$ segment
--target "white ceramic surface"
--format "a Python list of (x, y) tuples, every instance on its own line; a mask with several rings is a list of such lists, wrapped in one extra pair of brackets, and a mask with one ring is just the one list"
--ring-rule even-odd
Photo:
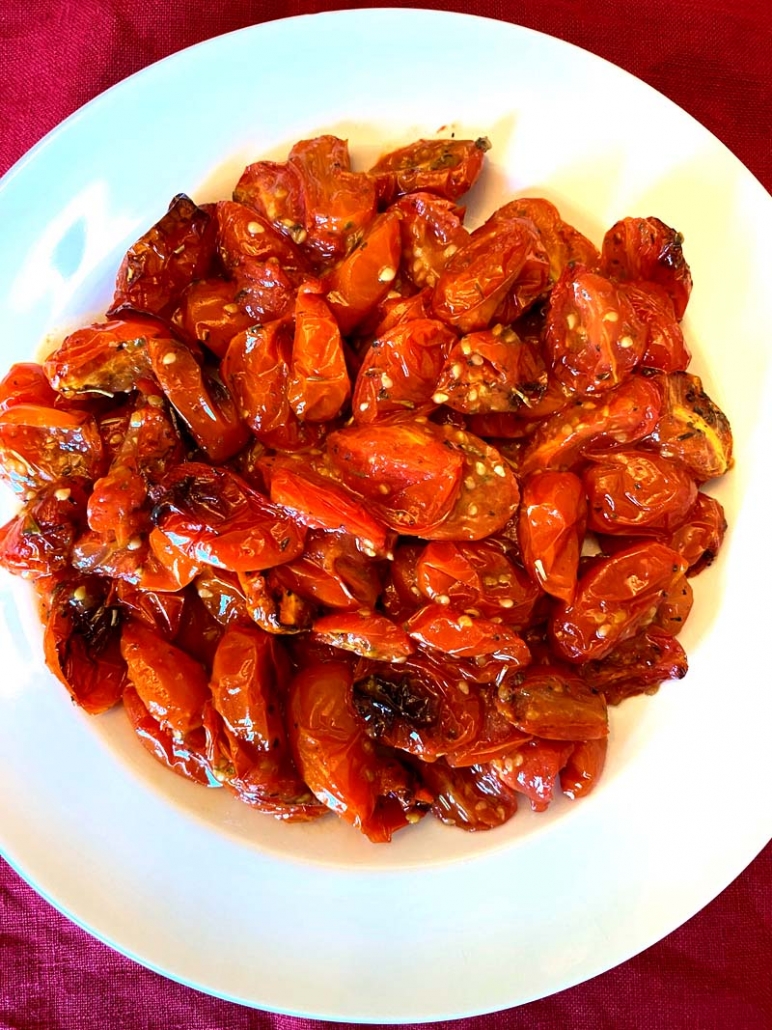
[(769, 523), (772, 423), (772, 199), (716, 138), (651, 88), (584, 51), (517, 26), (451, 14), (379, 10), (308, 16), (242, 30), (179, 53), (122, 83), (77, 112), (13, 168), (0, 185), (0, 316), (3, 366), (38, 353), (42, 343), (105, 309), (121, 254), (182, 189), (201, 202), (228, 195), (246, 161), (284, 154), (294, 140), (327, 131), (348, 137), (360, 168), (386, 149), (441, 130), (492, 139), (487, 168), (469, 203), (472, 220), (517, 193), (543, 194), (595, 241), (621, 216), (655, 214), (684, 233), (695, 286), (685, 325), (696, 369), (734, 424), (738, 467), (712, 490), (725, 505), (732, 528), (719, 562), (696, 581), (696, 607), (682, 638), (692, 661), (687, 679), (613, 712), (610, 758), (601, 788), (582, 803), (559, 802), (539, 818), (523, 810), (509, 825), (491, 834), (467, 835), (427, 820), (379, 849), (334, 819), (290, 828), (257, 815), (219, 791), (199, 789), (166, 772), (138, 747), (120, 711), (92, 721), (75, 709), (41, 664), (41, 632), (24, 584), (0, 578), (0, 845), (9, 861), (59, 908), (115, 948), (178, 980), (245, 1004), (332, 1019), (389, 1022), (448, 1018), (516, 1005), (578, 983), (636, 954), (690, 917), (743, 869), (770, 838), (768, 590), (772, 575)]

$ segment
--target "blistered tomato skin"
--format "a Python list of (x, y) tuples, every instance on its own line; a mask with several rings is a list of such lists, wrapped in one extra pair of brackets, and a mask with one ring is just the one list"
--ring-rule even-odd
[(182, 194), (125, 254), (107, 319), (74, 330), (43, 363), (19, 362), (0, 380), (0, 475), (18, 495), (22, 510), (0, 528), (0, 567), (29, 579), (40, 604), (45, 662), (76, 705), (94, 715), (121, 703), (141, 745), (163, 766), (199, 785), (218, 786), (255, 812), (285, 822), (308, 822), (333, 812), (375, 844), (427, 816), (470, 833), (495, 829), (513, 818), (523, 797), (535, 811), (589, 795), (601, 778), (609, 741), (608, 707), (686, 675), (689, 660), (677, 638), (695, 603), (692, 578), (716, 558), (727, 530), (723, 507), (700, 486), (728, 472), (734, 460), (730, 422), (688, 367), (691, 353), (680, 322), (692, 287), (679, 233), (653, 217), (621, 218), (597, 247), (541, 196), (513, 197), (471, 232), (459, 201), (480, 176), (490, 144), (486, 138), (419, 140), (391, 151), (367, 171), (353, 164), (346, 139), (325, 135), (296, 142), (283, 161), (254, 161), (245, 168), (230, 198), (199, 206)]

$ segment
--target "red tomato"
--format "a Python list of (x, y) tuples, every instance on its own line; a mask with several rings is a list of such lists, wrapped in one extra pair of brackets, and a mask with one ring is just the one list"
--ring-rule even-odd
[(641, 361), (641, 367), (655, 368), (665, 372), (685, 370), (690, 363), (691, 355), (685, 342), (683, 332), (676, 318), (672, 300), (663, 288), (652, 282), (629, 282), (619, 285), (620, 293), (629, 300), (639, 321), (647, 327), (647, 346)]
[(665, 290), (672, 301), (677, 319), (682, 319), (692, 288), (692, 279), (689, 267), (684, 258), (682, 248), (683, 236), (655, 217), (642, 218), (625, 218), (615, 224), (605, 235), (602, 247), (602, 268), (604, 273), (620, 281), (641, 280), (658, 284)]
[(208, 211), (195, 205), (186, 195), (180, 194), (173, 198), (166, 214), (131, 247), (124, 258), (118, 273), (114, 298), (108, 314), (113, 315), (127, 310), (162, 315), (170, 313), (183, 289), (196, 279), (200, 279), (209, 274), (215, 254), (216, 223)]
[(298, 418), (314, 422), (325, 422), (335, 417), (348, 399), (351, 389), (338, 325), (324, 299), (311, 293), (300, 291), (295, 302), (295, 329), (291, 361), (291, 371), (288, 387), (288, 401)]
[(601, 660), (590, 660), (580, 667), (580, 675), (594, 691), (602, 692), (609, 704), (616, 705), (626, 698), (643, 693), (652, 694), (658, 690), (661, 683), (669, 679), (676, 680), (684, 677), (688, 669), (687, 657), (680, 643), (672, 636), (657, 628), (649, 628), (622, 642)]
[(444, 823), (469, 831), (482, 831), (492, 829), (504, 824), (515, 815), (517, 808), (517, 794), (503, 782), (491, 766), (477, 765), (467, 768), (450, 768), (441, 759), (435, 763), (427, 764), (421, 772), (422, 779), (434, 796), (432, 814)]
[(473, 232), (468, 242), (449, 258), (436, 284), (433, 301), (434, 312), (438, 318), (466, 333), (487, 329), (504, 299), (511, 299), (511, 322), (545, 292), (548, 283), (549, 265), (546, 253), (533, 227), (520, 218), (499, 222), (490, 220)]
[(512, 753), (504, 757), (495, 759), (491, 764), (494, 771), (507, 786), (527, 796), (534, 811), (545, 811), (553, 799), (560, 772), (567, 764), (574, 749), (573, 742), (534, 739), (524, 744)]
[(684, 466), (698, 483), (723, 475), (733, 465), (733, 438), (729, 421), (723, 412), (704, 391), (700, 378), (685, 372), (675, 372), (656, 379), (662, 390), (663, 398), (661, 416), (648, 441), (663, 457), (672, 459)]
[(233, 399), (216, 375), (205, 373), (185, 344), (170, 341), (160, 340), (151, 342), (149, 349), (154, 374), (170, 402), (185, 422), (199, 445), (213, 462), (223, 462), (245, 446), (250, 438), (247, 427), (241, 420)]
[(584, 455), (596, 450), (633, 444), (650, 435), (657, 425), (662, 406), (661, 394), (656, 385), (647, 378), (634, 377), (599, 398), (577, 400), (567, 408), (548, 417), (536, 427), (523, 452), (518, 471), (522, 477), (541, 469), (569, 469), (580, 465)]
[(503, 220), (514, 218), (529, 220), (535, 228), (548, 255), (551, 279), (556, 282), (568, 265), (583, 265), (590, 269), (596, 268), (600, 261), (600, 254), (597, 248), (576, 229), (561, 218), (558, 209), (544, 198), (519, 198), (509, 202), (495, 212), (493, 218)]
[(532, 739), (530, 735), (519, 731), (498, 709), (495, 702), (495, 697), (498, 687), (477, 687), (483, 708), (483, 722), (477, 737), (472, 741), (448, 753), (444, 760), (452, 767), (466, 767), (488, 763), (495, 759), (512, 753), (516, 748)]
[(688, 575), (695, 575), (713, 562), (722, 545), (727, 526), (723, 506), (715, 499), (699, 491), (695, 504), (684, 523), (674, 532), (667, 542), (670, 547), (681, 555), (689, 564)]
[(246, 167), (234, 190), (233, 200), (257, 211), (267, 219), (276, 231), (281, 233), (300, 246), (305, 242), (307, 234), (305, 228), (305, 211), (300, 178), (297, 170), (292, 164), (267, 161), (259, 161)]
[(261, 437), (284, 426), (291, 416), (287, 392), (293, 342), (292, 328), (289, 322), (282, 320), (249, 329), (232, 339), (220, 368), (221, 375), (236, 401), (240, 415), (253, 432)]
[(489, 656), (515, 667), (527, 664), (530, 660), (530, 654), (522, 639), (509, 627), (487, 619), (471, 616), (447, 606), (433, 604), (421, 608), (406, 622), (406, 629), (411, 638), (423, 647), (457, 657)]
[(595, 532), (615, 534), (649, 535), (652, 530), (672, 531), (684, 522), (697, 497), (697, 487), (690, 475), (675, 463), (659, 456), (641, 451), (621, 450), (596, 459), (585, 471), (583, 478), (589, 504), (588, 527)]
[(378, 567), (358, 550), (353, 539), (344, 533), (312, 532), (307, 535), (304, 552), (300, 557), (273, 570), (274, 577), (284, 588), (302, 597), (335, 610), (356, 611), (362, 608), (374, 608), (381, 593), (381, 581)]
[[(300, 273), (309, 271), (308, 261), (292, 241), (274, 229), (266, 218), (253, 209), (242, 204), (230, 201), (221, 201), (216, 206), (218, 229), (218, 250), (223, 265), (227, 273), (247, 284), (251, 281), (260, 282), (267, 268), (274, 267), (278, 272), (284, 271), (296, 282)], [(268, 301), (272, 306), (281, 306), (283, 299)], [(274, 313), (265, 319), (280, 317), (280, 313)]]
[(420, 593), (441, 605), (450, 604), (472, 615), (478, 613), (488, 619), (498, 618), (508, 625), (524, 627), (531, 618), (540, 593), (523, 570), (508, 557), (502, 544), (493, 540), (470, 542), (439, 541), (428, 544), (419, 555), (416, 568), (416, 584)]
[(304, 780), (319, 799), (347, 822), (358, 828), (376, 843), (389, 841), (393, 833), (416, 818), (411, 774), (392, 758), (380, 759), (361, 726), (351, 700), (352, 674), (348, 664), (331, 662), (302, 670), (289, 684), (288, 725), (290, 741), (297, 765)]
[(171, 640), (176, 636), (180, 628), (184, 607), (184, 597), (179, 593), (165, 593), (142, 589), (124, 580), (119, 580), (114, 586), (110, 596), (125, 612), (127, 616), (143, 622), (166, 639)]
[(189, 343), (201, 342), (220, 359), (224, 357), (231, 339), (238, 334), (248, 329), (253, 323), (253, 317), (241, 306), (239, 288), (232, 283), (219, 279), (202, 279), (194, 282), (182, 292), (178, 306), (172, 317), (172, 321), (179, 334)]
[(334, 267), (324, 280), (328, 290), (326, 299), (344, 335), (348, 335), (373, 313), (389, 292), (398, 273), (401, 257), (400, 228), (398, 216), (393, 212), (386, 212), (374, 221), (360, 243), (354, 247), (348, 255)]
[(317, 613), (316, 605), (293, 591), (278, 574), (278, 569), (272, 569), (264, 575), (257, 571), (251, 572), (245, 571), (239, 572), (239, 585), (244, 595), (248, 613), (251, 619), (267, 633), (276, 634), (294, 634), (309, 630)]
[(553, 373), (564, 386), (583, 396), (606, 392), (627, 378), (641, 361), (647, 346), (647, 326), (638, 320), (633, 306), (624, 294), (606, 277), (579, 266), (568, 266), (554, 286), (550, 296), (545, 335), (546, 353)]
[(68, 567), (73, 544), (86, 522), (86, 481), (80, 478), (60, 480), (43, 489), (34, 500), (27, 503), (21, 512), (0, 528), (0, 565), (8, 571), (32, 579), (50, 576)]
[(452, 665), (442, 663), (425, 654), (410, 656), (403, 664), (376, 663), (369, 674), (358, 678), (354, 685), (353, 704), (370, 737), (383, 744), (403, 750), (429, 761), (471, 744), (479, 737), (483, 719), (481, 699), (455, 672)]
[(71, 395), (95, 391), (106, 394), (132, 391), (140, 377), (149, 373), (150, 367), (149, 342), (156, 339), (172, 344), (170, 331), (161, 323), (151, 319), (132, 318), (128, 319), (117, 319), (84, 327), (70, 334), (45, 362), (43, 367), (54, 389), (65, 395)]
[(360, 539), (364, 547), (381, 555), (387, 547), (387, 532), (385, 526), (371, 514), (367, 507), (336, 480), (317, 471), (310, 462), (294, 459), (278, 459), (272, 465), (270, 479), (270, 499), (290, 511), (300, 522), (312, 528), (333, 531), (342, 531)]
[(573, 800), (587, 796), (596, 786), (604, 768), (609, 739), (603, 738), (577, 742), (566, 764), (560, 772), (560, 784), (562, 792)]
[(138, 620), (128, 620), (123, 626), (121, 633), (121, 653), (127, 665), (129, 678), (146, 708), (162, 727), (183, 736), (202, 725), (203, 705), (210, 696), (207, 674), (202, 665)]
[(433, 289), (426, 288), (410, 296), (390, 295), (382, 302), (374, 313), (375, 321), (374, 338), (378, 338), (387, 333), (396, 326), (409, 321), (432, 318), (431, 303)]
[(372, 612), (357, 612), (329, 614), (315, 621), (313, 627), (314, 638), (318, 641), (353, 652), (367, 658), (384, 662), (403, 662), (416, 650), (406, 632), (385, 616)]
[[(212, 615), (198, 595), (194, 587), (188, 587), (184, 592), (184, 608), (180, 628), (174, 639), (175, 645), (201, 664), (210, 673), (218, 644), (223, 632), (223, 627)], [(203, 708), (206, 715), (207, 704)]]
[(35, 362), (15, 363), (0, 381), (0, 413), (17, 404), (31, 404), (46, 407), (54, 407), (58, 394), (52, 389), (42, 366)]
[(141, 532), (149, 529), (149, 513), (144, 509), (148, 494), (147, 486), (142, 477), (124, 465), (119, 465), (107, 475), (97, 480), (88, 503), (88, 522), (91, 529), (108, 540), (115, 540), (119, 546), (125, 546)]
[(587, 522), (587, 499), (580, 479), (570, 472), (533, 472), (523, 481), (518, 523), (518, 535), (525, 567), (532, 579), (547, 593), (569, 603), (573, 598), (576, 586), (578, 565)]
[(138, 585), (141, 589), (165, 592), (175, 592), (191, 583), (201, 570), (201, 564), (190, 560), (185, 553), (173, 544), (166, 535), (156, 528), (152, 528), (147, 539), (149, 550), (138, 572)]
[(418, 535), (436, 525), (449, 515), (460, 492), (464, 460), (462, 453), (448, 449), (436, 428), (425, 422), (414, 421), (349, 427), (330, 434), (327, 443), (331, 463), (346, 485), (370, 502), (375, 513), (392, 529)]
[(204, 566), (201, 572), (195, 577), (194, 584), (197, 594), (210, 614), (222, 625), (227, 626), (231, 624), (250, 625), (251, 621), (247, 607), (245, 596), (236, 574), (211, 566)]
[(683, 575), (674, 580), (672, 584), (662, 592), (662, 598), (655, 617), (651, 624), (652, 628), (659, 629), (673, 637), (679, 634), (689, 615), (693, 605), (693, 589), (688, 579)]
[(385, 414), (433, 408), (432, 397), (446, 357), (456, 340), (455, 334), (436, 319), (417, 319), (399, 323), (373, 340), (365, 354), (357, 376), (352, 401), (352, 409), (355, 422), (370, 423)]
[(211, 766), (205, 753), (205, 740), (203, 732), (199, 730), (187, 735), (184, 740), (177, 740), (172, 732), (164, 728), (148, 711), (136, 690), (128, 685), (123, 692), (123, 701), (124, 709), (141, 744), (155, 758), (175, 773), (204, 786), (217, 787), (221, 786), (214, 776)]
[(96, 577), (68, 577), (55, 586), (51, 596), (44, 636), (44, 653), (47, 666), (66, 688), (75, 702), (90, 714), (100, 714), (119, 702), (127, 677), (126, 665), (120, 653), (121, 610), (107, 604), (107, 583)]
[(237, 572), (264, 569), (291, 560), (302, 553), (305, 530), (235, 474), (222, 468), (215, 468), (199, 463), (189, 462), (178, 465), (162, 482), (163, 492), (153, 513), (157, 526), (191, 561), (214, 565)]
[(497, 325), (491, 330), (469, 334), (457, 343), (448, 356), (437, 382), (434, 400), (465, 414), (474, 414), (496, 412), (514, 412), (541, 399), (547, 387), (547, 371), (537, 350), (523, 341), (510, 329)]
[(343, 258), (361, 241), (363, 234), (376, 214), (376, 193), (374, 184), (367, 174), (350, 172), (348, 142), (329, 135), (295, 143), (290, 152), (288, 162), (298, 175), (305, 218), (306, 238), (303, 245), (320, 263)]
[(84, 412), (70, 412), (29, 404), (17, 404), (0, 414), (0, 478), (4, 479), (16, 493), (25, 496), (61, 479), (81, 476), (87, 479), (97, 478), (102, 472), (104, 449), (97, 424), (93, 417)]
[(536, 665), (523, 671), (509, 684), (499, 688), (497, 702), (498, 709), (520, 732), (552, 740), (585, 740), (606, 737), (609, 731), (606, 702), (603, 696), (594, 692), (573, 670), (545, 665)]
[(559, 657), (574, 662), (603, 658), (622, 642), (648, 626), (655, 620), (664, 595), (686, 570), (686, 562), (677, 553), (654, 541), (644, 541), (609, 558), (602, 558), (580, 578), (573, 603), (562, 602), (554, 608), (550, 622), (550, 632), (553, 649)]
[(412, 193), (403, 197), (392, 206), (401, 216), (400, 224), (402, 251), (402, 267), (405, 277), (420, 290), (427, 286), (433, 288), (448, 259), (462, 246), (466, 244), (470, 235), (463, 225), (464, 210), (448, 200), (429, 193)]
[(377, 184), (379, 198), (386, 204), (390, 204), (394, 198), (403, 194), (423, 191), (454, 200), (468, 191), (477, 179), (482, 168), (485, 153), (492, 147), (488, 138), (480, 138), (474, 141), (449, 139), (427, 140), (421, 139), (409, 145), (383, 155), (370, 171)]

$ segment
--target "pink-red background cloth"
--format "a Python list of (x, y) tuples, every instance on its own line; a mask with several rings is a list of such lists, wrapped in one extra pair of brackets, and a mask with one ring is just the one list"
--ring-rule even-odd
[[(772, 191), (772, 4), (765, 0), (459, 0), (446, 5), (427, 2), (419, 6), (453, 9), (519, 23), (577, 44), (633, 72), (679, 104), (719, 137), (762, 182)], [(687, 924), (631, 961), (585, 984), (521, 1008), (458, 1022), (464, 1030), (757, 1030), (772, 1029), (772, 845), (768, 847), (728, 889)], [(0, 174), (67, 115), (105, 88), (163, 56), (218, 34), (270, 19), (326, 10), (331, 4), (259, 0), (0, 0)], [(199, 993), (166, 980), (108, 949), (62, 917), (0, 861), (0, 1030), (302, 1030), (322, 1024), (249, 1010)], [(692, 783), (675, 785), (687, 806), (691, 790), (710, 790), (710, 777), (735, 775), (720, 765), (720, 756), (707, 754)], [(298, 976), (312, 956), (298, 955)], [(603, 117), (603, 111), (590, 111), (587, 118)]]

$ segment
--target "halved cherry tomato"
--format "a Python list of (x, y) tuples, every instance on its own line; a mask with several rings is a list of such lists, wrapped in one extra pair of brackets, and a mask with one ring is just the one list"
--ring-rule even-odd
[(184, 610), (185, 600), (181, 593), (166, 593), (144, 589), (120, 579), (115, 585), (110, 598), (119, 604), (129, 616), (145, 623), (166, 639), (171, 640), (176, 636), (180, 628)]
[(183, 289), (195, 279), (200, 279), (209, 274), (215, 254), (216, 223), (209, 210), (197, 206), (183, 193), (173, 198), (165, 215), (130, 247), (119, 269), (113, 302), (108, 314), (113, 315), (126, 311), (144, 312), (159, 315), (169, 315)]
[(86, 481), (80, 477), (60, 480), (43, 489), (35, 499), (27, 503), (21, 512), (0, 528), (0, 566), (13, 573), (32, 579), (50, 576), (68, 567), (73, 544), (86, 522)]
[(239, 288), (234, 283), (218, 279), (203, 279), (194, 282), (184, 290), (172, 318), (172, 322), (181, 336), (189, 343), (201, 342), (220, 359), (224, 357), (231, 339), (251, 326), (255, 320), (241, 305)]
[(453, 201), (468, 191), (477, 179), (481, 171), (485, 154), (492, 146), (487, 138), (482, 137), (475, 140), (438, 139), (434, 140), (421, 139), (400, 149), (385, 154), (369, 171), (377, 183), (378, 195), (383, 203), (390, 204), (394, 198), (403, 194), (425, 191)]
[(302, 245), (306, 240), (305, 211), (300, 177), (295, 166), (286, 162), (258, 161), (246, 167), (234, 190), (233, 200), (256, 210), (268, 220), (275, 230), (290, 238), (295, 244)]
[(579, 672), (587, 684), (594, 690), (603, 693), (609, 704), (616, 705), (626, 698), (643, 693), (654, 694), (662, 683), (669, 679), (681, 679), (687, 674), (688, 662), (684, 649), (674, 637), (657, 628), (649, 628), (619, 644), (601, 660), (591, 660), (580, 666)]
[(201, 729), (188, 734), (181, 740), (177, 740), (171, 731), (162, 727), (161, 723), (151, 715), (136, 690), (131, 686), (127, 686), (123, 693), (124, 708), (135, 732), (144, 748), (160, 762), (177, 774), (207, 787), (220, 787), (205, 752), (205, 737)]
[(585, 740), (606, 737), (609, 731), (606, 701), (602, 695), (594, 692), (573, 670), (551, 666), (537, 665), (523, 671), (511, 683), (498, 687), (497, 708), (521, 732), (552, 740)]
[(163, 324), (153, 319), (125, 318), (90, 325), (72, 332), (45, 362), (43, 367), (54, 389), (65, 395), (93, 392), (109, 394), (132, 391), (140, 377), (149, 373), (150, 363), (149, 342), (155, 339), (171, 342), (171, 334)]
[(46, 407), (54, 407), (58, 395), (52, 388), (42, 366), (35, 362), (14, 363), (0, 381), (0, 413), (17, 404), (31, 404)]
[(627, 282), (619, 285), (620, 293), (629, 300), (639, 321), (647, 327), (647, 346), (640, 363), (642, 367), (655, 368), (667, 373), (687, 369), (692, 356), (685, 342), (683, 332), (676, 318), (672, 300), (662, 287), (652, 282)]
[(501, 826), (515, 815), (517, 808), (517, 793), (507, 786), (491, 766), (478, 765), (462, 768), (451, 768), (440, 759), (435, 763), (427, 764), (421, 773), (424, 783), (434, 795), (432, 813), (444, 823), (469, 831), (484, 831)]
[(532, 810), (538, 812), (545, 811), (553, 800), (560, 772), (568, 762), (575, 746), (572, 742), (534, 739), (526, 743), (510, 754), (494, 760), (491, 764), (494, 771), (506, 785), (528, 797)]
[[(476, 739), (449, 752), (445, 757), (447, 764), (455, 768), (466, 767), (489, 763), (494, 759), (510, 754), (518, 747), (532, 739), (530, 734), (526, 734), (514, 726), (498, 709), (495, 702), (497, 686), (489, 687), (480, 686), (475, 688), (479, 695), (483, 709), (483, 721)], [(506, 680), (513, 678), (507, 675)], [(518, 675), (513, 671), (512, 676)]]
[(605, 234), (602, 247), (602, 267), (605, 274), (622, 281), (639, 280), (656, 283), (664, 289), (672, 300), (677, 320), (682, 319), (692, 288), (692, 278), (682, 250), (683, 236), (655, 217), (641, 218), (628, 217), (619, 221)]
[[(291, 240), (274, 229), (268, 220), (255, 210), (243, 204), (230, 201), (222, 201), (217, 204), (218, 242), (219, 254), (226, 272), (244, 282), (259, 281), (270, 261), (277, 269), (287, 272), (295, 282), (299, 274), (310, 270), (307, 259)], [(273, 314), (268, 317), (277, 318), (280, 314)], [(272, 301), (275, 307), (281, 301)]]
[(724, 510), (719, 501), (699, 491), (695, 504), (685, 521), (666, 542), (674, 550), (683, 556), (688, 563), (688, 575), (695, 575), (714, 561), (722, 545), (727, 526)]
[(546, 199), (537, 197), (523, 197), (509, 202), (495, 212), (493, 218), (498, 219), (519, 218), (529, 220), (535, 227), (549, 258), (550, 276), (553, 281), (557, 281), (568, 265), (581, 265), (594, 270), (600, 263), (600, 253), (593, 243), (560, 217), (558, 209)]
[(202, 665), (140, 621), (130, 619), (123, 625), (121, 633), (121, 653), (128, 667), (128, 676), (144, 705), (161, 726), (183, 736), (202, 725), (204, 704), (210, 696), (207, 673)]
[(25, 496), (61, 479), (81, 476), (87, 479), (95, 479), (101, 474), (104, 460), (104, 448), (95, 418), (84, 412), (71, 412), (30, 404), (17, 404), (0, 413), (0, 478), (6, 481), (15, 492)]
[(227, 626), (231, 624), (250, 625), (251, 621), (245, 597), (236, 574), (211, 566), (205, 566), (195, 578), (194, 585), (199, 597), (211, 615), (221, 624)]
[(306, 532), (283, 512), (232, 472), (189, 461), (175, 467), (162, 482), (163, 492), (154, 511), (154, 518), (159, 529), (192, 561), (215, 565), (233, 571), (248, 571), (268, 568), (300, 556)]
[(406, 623), (406, 629), (410, 637), (423, 647), (456, 657), (490, 656), (513, 667), (524, 665), (530, 661), (530, 653), (523, 641), (510, 627), (479, 617), (473, 617), (451, 607), (434, 604), (419, 609)]
[(234, 337), (222, 362), (220, 372), (237, 403), (240, 415), (253, 432), (261, 437), (284, 426), (290, 417), (290, 409), (287, 394), (293, 339), (292, 329), (289, 321), (273, 321), (264, 326), (256, 326)]
[(313, 630), (315, 640), (350, 651), (367, 658), (383, 662), (403, 662), (416, 650), (406, 632), (387, 617), (374, 612), (343, 612), (327, 615), (314, 621)]
[(282, 586), (300, 596), (335, 610), (356, 611), (362, 608), (374, 608), (381, 593), (381, 581), (378, 566), (357, 548), (354, 539), (346, 534), (312, 531), (307, 535), (304, 551), (300, 557), (273, 570), (272, 575)]
[(577, 578), (578, 565), (587, 522), (587, 500), (581, 480), (571, 472), (532, 472), (523, 482), (518, 521), (518, 534), (523, 563), (531, 578), (547, 593), (568, 602), (573, 599)]
[(278, 569), (271, 569), (265, 574), (258, 571), (239, 571), (239, 585), (244, 595), (247, 610), (251, 619), (266, 632), (272, 634), (295, 634), (310, 630), (318, 612), (316, 604), (307, 598), (295, 593), (278, 574)]
[(580, 578), (572, 604), (561, 602), (553, 611), (550, 623), (552, 646), (559, 657), (574, 662), (603, 658), (619, 644), (651, 624), (655, 619), (664, 595), (686, 570), (687, 563), (679, 554), (656, 542), (644, 541), (609, 558), (602, 558)]
[(348, 664), (330, 662), (305, 669), (296, 675), (289, 685), (288, 728), (290, 741), (297, 765), (305, 782), (322, 802), (347, 822), (358, 828), (376, 843), (389, 841), (393, 833), (417, 818), (412, 776), (393, 758), (379, 757), (360, 724), (351, 700), (352, 674)]
[(587, 796), (596, 786), (604, 768), (608, 745), (608, 737), (577, 742), (566, 764), (560, 772), (560, 786), (563, 793), (573, 800)]
[(463, 225), (464, 210), (449, 200), (429, 193), (414, 192), (402, 197), (391, 209), (400, 213), (401, 219), (402, 267), (404, 276), (419, 289), (435, 286), (438, 278), (448, 260), (459, 248), (467, 243), (470, 233)]
[(344, 335), (348, 335), (362, 323), (378, 306), (390, 291), (399, 271), (401, 252), (399, 219), (395, 213), (387, 212), (374, 221), (359, 244), (355, 246), (347, 256), (334, 267), (324, 281), (328, 289), (326, 299)]
[(605, 277), (580, 266), (568, 266), (550, 293), (545, 336), (546, 353), (553, 373), (566, 387), (583, 396), (606, 392), (626, 379), (641, 361), (647, 347), (647, 328), (637, 317), (633, 306), (624, 293)]
[(302, 290), (295, 301), (295, 329), (288, 389), (288, 402), (299, 419), (314, 422), (328, 421), (338, 414), (350, 395), (351, 387), (346, 366), (340, 331), (324, 298)]
[(687, 372), (674, 372), (656, 379), (662, 390), (663, 400), (661, 415), (648, 441), (663, 457), (672, 459), (684, 466), (699, 484), (723, 475), (733, 464), (733, 440), (730, 424), (724, 413), (705, 392), (700, 378)]

